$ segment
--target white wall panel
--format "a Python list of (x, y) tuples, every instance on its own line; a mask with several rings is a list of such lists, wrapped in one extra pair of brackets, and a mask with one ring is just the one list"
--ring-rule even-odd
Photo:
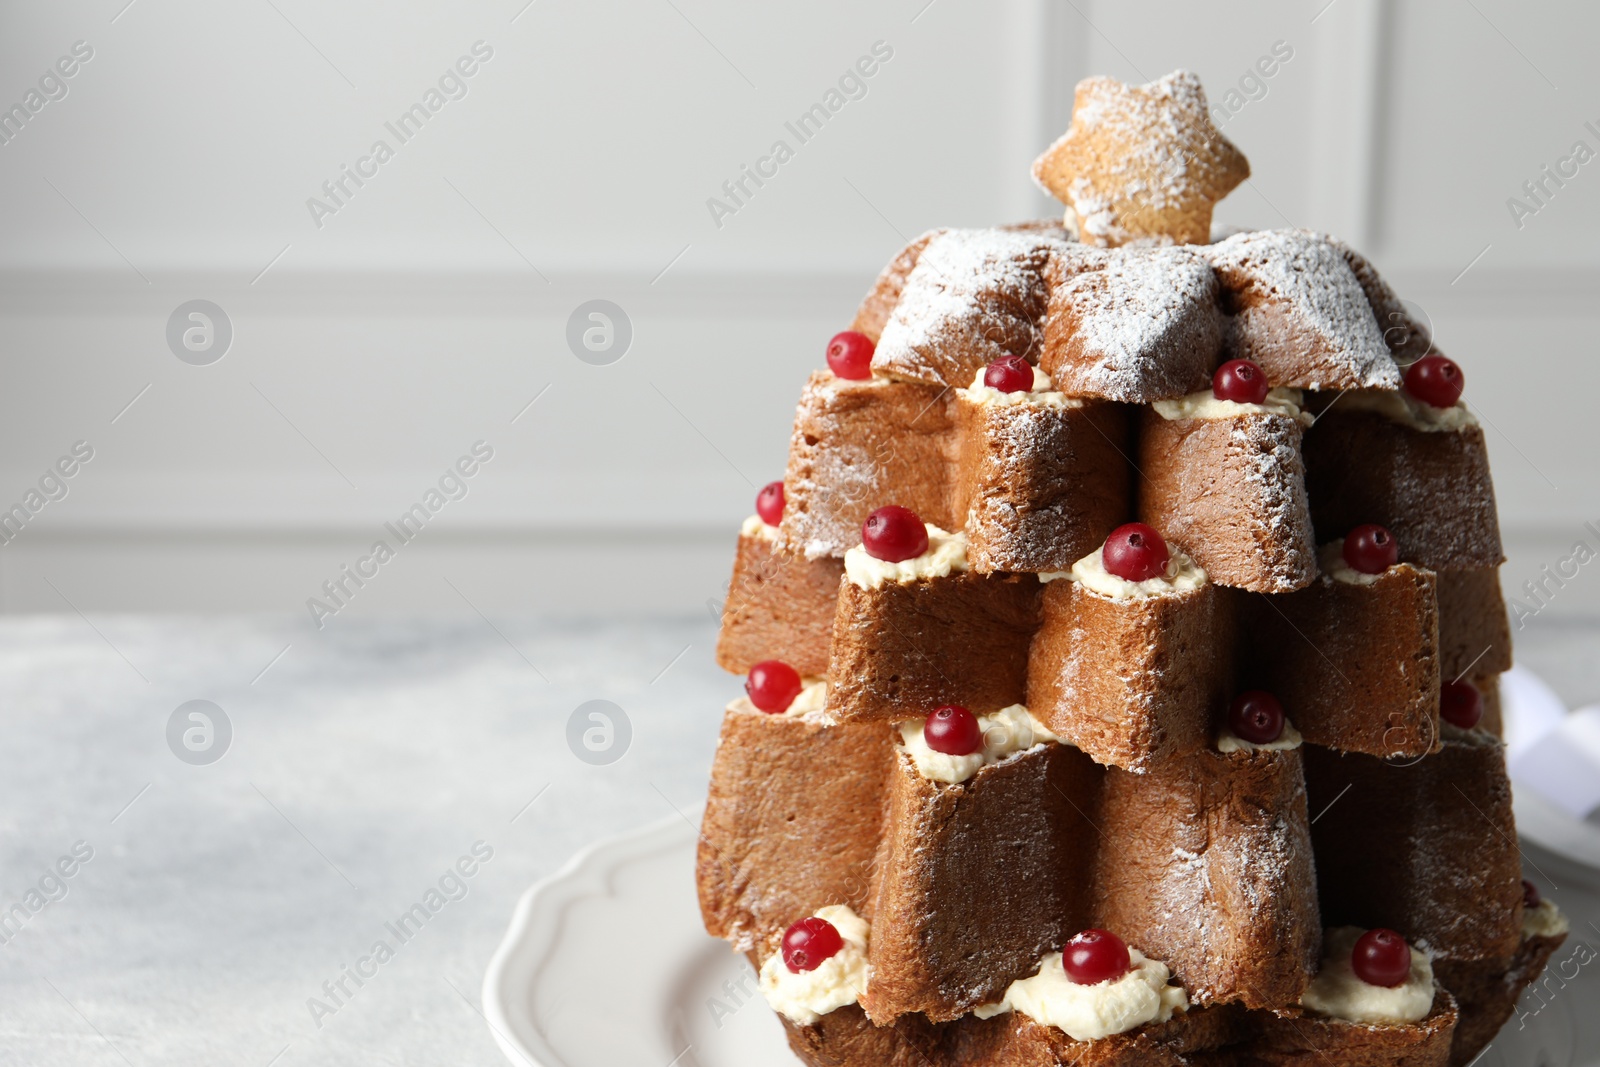
[[(0, 609), (60, 610), (53, 583), (84, 608), (293, 608), (476, 439), (492, 441), (497, 457), (353, 612), (449, 610), (448, 574), (468, 575), (486, 608), (586, 612), (701, 610), (721, 579), (731, 532), (757, 485), (780, 474), (796, 392), (876, 271), (906, 238), (934, 225), (979, 225), (1055, 210), (1027, 179), (1030, 159), (1066, 125), (1073, 82), (1090, 71), (1141, 81), (1182, 65), (1200, 73), (1255, 173), (1218, 211), (1227, 225), (1324, 227), (1357, 239), (1433, 319), (1441, 346), (1466, 364), (1470, 397), (1486, 414), (1515, 572), (1532, 568), (1600, 505), (1600, 479), (1576, 437), (1583, 397), (1596, 391), (1594, 282), (1600, 278), (1600, 201), (1587, 166), (1518, 230), (1503, 202), (1600, 120), (1593, 67), (1583, 54), (1598, 17), (1582, 5), (1424, 2), (1058, 3), (1037, 0), (741, 5), (716, 0), (423, 4), (110, 2), (8, 7), (0, 15), (0, 101), (16, 98), (79, 39), (95, 54), (0, 153), (6, 236), (0, 245), (0, 504), (19, 496), (73, 440), (92, 440), (97, 458), (0, 556)], [(305, 204), (480, 39), (495, 53), (339, 211), (316, 227)], [(207, 368), (179, 363), (163, 340), (168, 313), (196, 296), (221, 303), (236, 329), (229, 355)], [(568, 313), (594, 296), (619, 302), (635, 327), (632, 349), (611, 367), (580, 363), (564, 341)], [(879, 40), (894, 56), (804, 145), (786, 127)], [(795, 156), (717, 227), (705, 202), (783, 137)], [(1600, 607), (1600, 581), (1583, 576), (1561, 610)], [(1257, 63), (1277, 46), (1293, 53), (1262, 78)]]

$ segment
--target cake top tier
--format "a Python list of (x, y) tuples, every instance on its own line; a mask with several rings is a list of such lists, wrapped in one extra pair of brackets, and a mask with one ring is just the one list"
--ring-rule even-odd
[(1087, 78), (1077, 85), (1071, 127), (1034, 163), (1033, 176), (1040, 186), (1068, 206), (1067, 216), (1085, 243), (1105, 247), (1134, 243), (1202, 243), (1209, 239), (1213, 205), (1251, 175), (1247, 159), (1212, 123), (1199, 77), (1181, 69), (1145, 86), (1130, 86), (1108, 77)]
[(1328, 235), (1297, 229), (1242, 232), (1212, 244), (1095, 246), (1083, 244), (1054, 222), (991, 229), (930, 231), (906, 247), (883, 271), (852, 325), (877, 343), (871, 366), (878, 376), (960, 388), (970, 384), (975, 373), (997, 358), (1017, 355), (1039, 366), (1068, 395), (1141, 403), (1181, 396), (1207, 386), (1217, 365), (1228, 357), (1259, 362), (1273, 386), (1315, 389), (1398, 389), (1401, 368), (1428, 350), (1427, 332), (1362, 255)]

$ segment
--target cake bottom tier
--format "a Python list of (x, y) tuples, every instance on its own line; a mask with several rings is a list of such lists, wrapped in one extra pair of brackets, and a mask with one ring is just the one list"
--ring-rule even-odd
[(792, 1051), (810, 1067), (1183, 1067), (1269, 1067), (1302, 1063), (1338, 1067), (1464, 1067), (1477, 1057), (1508, 1017), (1525, 984), (1534, 979), (1559, 939), (1530, 937), (1515, 959), (1476, 966), (1461, 1000), (1440, 987), (1430, 1014), (1416, 1023), (1391, 1026), (1367, 1026), (1290, 1011), (1270, 1012), (1227, 1005), (1193, 1008), (1164, 1022), (1094, 1041), (1077, 1041), (1060, 1031), (1009, 1012), (983, 1021), (971, 1014), (946, 1023), (931, 1023), (922, 1015), (902, 1015), (892, 1025), (875, 1026), (857, 1004), (841, 1008), (804, 1027), (782, 1019)]

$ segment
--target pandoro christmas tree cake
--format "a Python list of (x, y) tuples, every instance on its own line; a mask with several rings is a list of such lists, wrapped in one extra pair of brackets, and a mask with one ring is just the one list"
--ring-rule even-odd
[(725, 713), (698, 853), (698, 889), (706, 928), (749, 957), (799, 1059), (817, 1066), (1210, 1064), (1467, 1065), (1493, 1037), (1568, 931), (1560, 912), (1521, 877), (1498, 714), (1497, 677), (1511, 665), (1497, 519), (1482, 430), (1462, 398), (1463, 378), (1365, 258), (1332, 236), (1297, 229), (1213, 235), (1212, 205), (1250, 175), (1246, 158), (1212, 126), (1199, 79), (1181, 70), (1143, 87), (1095, 77), (1078, 85), (1071, 128), (1035, 162), (1034, 179), (1067, 205), (1064, 220), (926, 233), (893, 258), (801, 393), (784, 480), (766, 487), (741, 531), (717, 657), (747, 688)]

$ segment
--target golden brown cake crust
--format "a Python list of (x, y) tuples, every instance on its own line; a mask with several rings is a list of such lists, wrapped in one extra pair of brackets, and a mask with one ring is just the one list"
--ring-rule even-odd
[(1459, 1018), (1457, 1005), (1447, 990), (1438, 990), (1431, 1013), (1420, 1022), (1389, 1026), (1371, 1026), (1305, 1013), (1286, 1012), (1274, 1025), (1263, 1025), (1246, 1062), (1267, 1067), (1292, 1064), (1330, 1063), (1343, 1067), (1447, 1067), (1453, 1034)]
[(1084, 755), (1067, 746), (1050, 743), (984, 768), (962, 784), (946, 784), (925, 779), (902, 750), (890, 779), (888, 812), (876, 876), (870, 956), (873, 972), (863, 1007), (879, 1026), (907, 1012), (921, 1012), (934, 1021), (946, 1021), (1001, 997), (1011, 981), (1035, 973), (1039, 960), (1083, 927), (1082, 882), (1067, 875), (1092, 851), (1095, 829), (1088, 819), (1100, 773)]
[(948, 1045), (954, 1035), (949, 1027), (935, 1026), (919, 1015), (903, 1015), (892, 1025), (877, 1028), (868, 1021), (859, 1005), (851, 1004), (822, 1016), (812, 1025), (800, 1026), (780, 1015), (790, 1048), (799, 1059), (810, 1067), (932, 1067), (953, 1062)]
[(1237, 234), (1200, 250), (1217, 272), (1229, 318), (1227, 357), (1251, 359), (1263, 368), (1271, 385), (1313, 389), (1398, 388), (1401, 379), (1367, 295), (1339, 246), (1324, 235), (1302, 230), (1263, 230)]
[(1129, 1032), (1091, 1041), (1076, 1041), (1060, 1030), (1036, 1023), (1025, 1016), (1010, 1013), (983, 1020), (972, 1018), (957, 1025), (956, 1058), (952, 1062), (974, 1067), (1181, 1067), (1202, 1063), (1217, 1065), (1233, 1063), (1232, 1058), (1212, 1059), (1206, 1053), (1226, 1047), (1244, 1035), (1244, 1014), (1227, 1007), (1189, 1010), (1162, 1024), (1148, 1024)]
[(865, 334), (876, 344), (891, 313), (899, 302), (906, 280), (929, 241), (948, 231), (937, 229), (923, 234), (904, 247), (882, 270), (868, 294), (863, 300), (849, 329)]
[(1320, 543), (1343, 537), (1355, 526), (1371, 522), (1387, 527), (1397, 539), (1400, 559), (1436, 570), (1498, 567), (1504, 558), (1483, 430), (1474, 424), (1459, 431), (1426, 431), (1413, 428), (1374, 412), (1353, 409), (1334, 401), (1324, 409), (1305, 436), (1304, 453), (1312, 516)]
[(1431, 330), (1426, 323), (1415, 318), (1393, 289), (1366, 258), (1343, 242), (1329, 237), (1328, 242), (1341, 253), (1367, 298), (1372, 313), (1397, 366), (1404, 369), (1433, 350)]
[(1474, 741), (1445, 740), (1440, 751), (1410, 763), (1392, 763), (1359, 754), (1342, 755), (1307, 746), (1306, 771), (1311, 812), (1319, 814), (1312, 828), (1321, 905), (1327, 926), (1389, 927), (1427, 948), (1436, 961), (1509, 958), (1519, 949), (1522, 911), (1521, 868), (1502, 744), (1480, 731)]
[(1241, 600), (1247, 639), (1241, 662), (1241, 688), (1261, 688), (1276, 694), (1287, 715), (1309, 743), (1380, 756), (1416, 757), (1433, 750), (1439, 738), (1438, 706), (1440, 681), (1435, 578), (1431, 572), (1405, 563), (1387, 568), (1371, 585), (1348, 584), (1324, 575), (1303, 590), (1280, 596), (1245, 595)]
[(871, 363), (874, 371), (901, 380), (957, 388), (969, 385), (978, 371), (994, 360), (1009, 355), (1037, 361), (1048, 294), (1043, 274), (1053, 252), (1070, 246), (1049, 231), (945, 230), (929, 239), (906, 277), (897, 302), (884, 325)]
[(1440, 639), (1441, 678), (1453, 680), (1467, 673), (1477, 676), (1503, 673), (1512, 666), (1512, 635), (1497, 568), (1477, 568), (1464, 570), (1443, 570), (1436, 573)]
[(1208, 385), (1222, 346), (1222, 320), (1217, 308), (1217, 284), (1212, 270), (1193, 252), (1184, 248), (1132, 248), (1110, 253), (1074, 246), (1054, 256), (1046, 276), (1051, 285), (1039, 364), (1056, 387), (1070, 395), (1136, 403), (1184, 395)]
[(1208, 583), (1192, 591), (1140, 600), (1116, 601), (1091, 591), (1069, 578), (1045, 583), (1041, 623), (1029, 648), (1027, 704), (1036, 716), (1064, 740), (1082, 749), (1100, 763), (1137, 770), (1204, 747), (1210, 743), (1215, 716), (1231, 684), (1232, 601), (1228, 592)]
[(1213, 582), (1263, 593), (1286, 593), (1306, 586), (1317, 574), (1316, 554), (1300, 452), (1302, 429), (1298, 419), (1274, 413), (1253, 413), (1226, 419), (1168, 419), (1146, 407), (1141, 424), (1138, 457), (1138, 516), (1198, 561)]
[(1085, 242), (1114, 246), (1138, 240), (1199, 244), (1209, 241), (1213, 204), (1250, 175), (1248, 160), (1214, 125), (1199, 77), (1180, 69), (1146, 85), (1129, 85), (1105, 76), (1082, 79), (1075, 88), (1073, 125), (1033, 163), (1034, 181), (1065, 204)]
[(818, 677), (826, 675), (839, 582), (843, 572), (842, 561), (829, 557), (807, 560), (802, 555), (779, 552), (771, 538), (740, 533), (728, 596), (722, 610), (716, 657), (719, 667), (743, 675), (757, 662), (776, 658), (789, 664), (803, 676)]
[[(703, 919), (708, 932), (745, 949), (764, 943), (796, 921), (827, 905), (846, 904), (869, 915), (872, 869), (879, 840), (892, 747), (889, 727), (882, 725), (828, 727), (790, 716), (770, 716), (736, 706), (725, 714), (698, 845), (697, 882)], [(817, 787), (820, 773), (827, 774), (827, 788)]]
[(953, 513), (964, 518), (969, 544), (968, 561), (976, 571), (1063, 571), (1098, 546), (1130, 512), (1130, 478), (1127, 410), (1119, 405), (1092, 402), (1082, 407), (1052, 408), (1034, 404), (980, 404), (958, 397), (955, 414), (961, 449), (954, 486)]
[(830, 663), (826, 713), (832, 722), (921, 718), (942, 704), (959, 704), (981, 715), (1025, 700), (1029, 637), (1038, 624), (1039, 581), (1031, 574), (985, 575), (958, 572), (944, 577), (885, 584), (877, 590), (860, 588), (846, 578), (841, 582)]
[(1114, 931), (1148, 956), (1166, 962), (1194, 1002), (1228, 1001), (1262, 1009), (1297, 1002), (1316, 969), (1322, 941), (1304, 783), (1299, 750), (1223, 754), (1213, 750), (1165, 761), (1141, 776), (1114, 768), (1107, 770), (1098, 818), (1102, 847), (1093, 876), (1096, 925)]
[(1552, 955), (1568, 936), (1563, 934), (1555, 937), (1536, 936), (1524, 938), (1515, 955), (1509, 959), (1441, 960), (1435, 963), (1436, 978), (1454, 995), (1460, 1006), (1461, 1019), (1455, 1032), (1450, 1060), (1451, 1067), (1467, 1067), (1494, 1038), (1510, 1018), (1524, 989), (1544, 971)]
[(779, 529), (779, 548), (811, 558), (839, 557), (861, 541), (861, 524), (874, 509), (891, 504), (912, 508), (924, 521), (948, 530), (960, 530), (959, 520), (950, 507), (948, 469), (956, 458), (950, 389), (906, 382), (848, 381), (819, 370), (811, 376), (798, 405), (785, 478), (786, 505)]

